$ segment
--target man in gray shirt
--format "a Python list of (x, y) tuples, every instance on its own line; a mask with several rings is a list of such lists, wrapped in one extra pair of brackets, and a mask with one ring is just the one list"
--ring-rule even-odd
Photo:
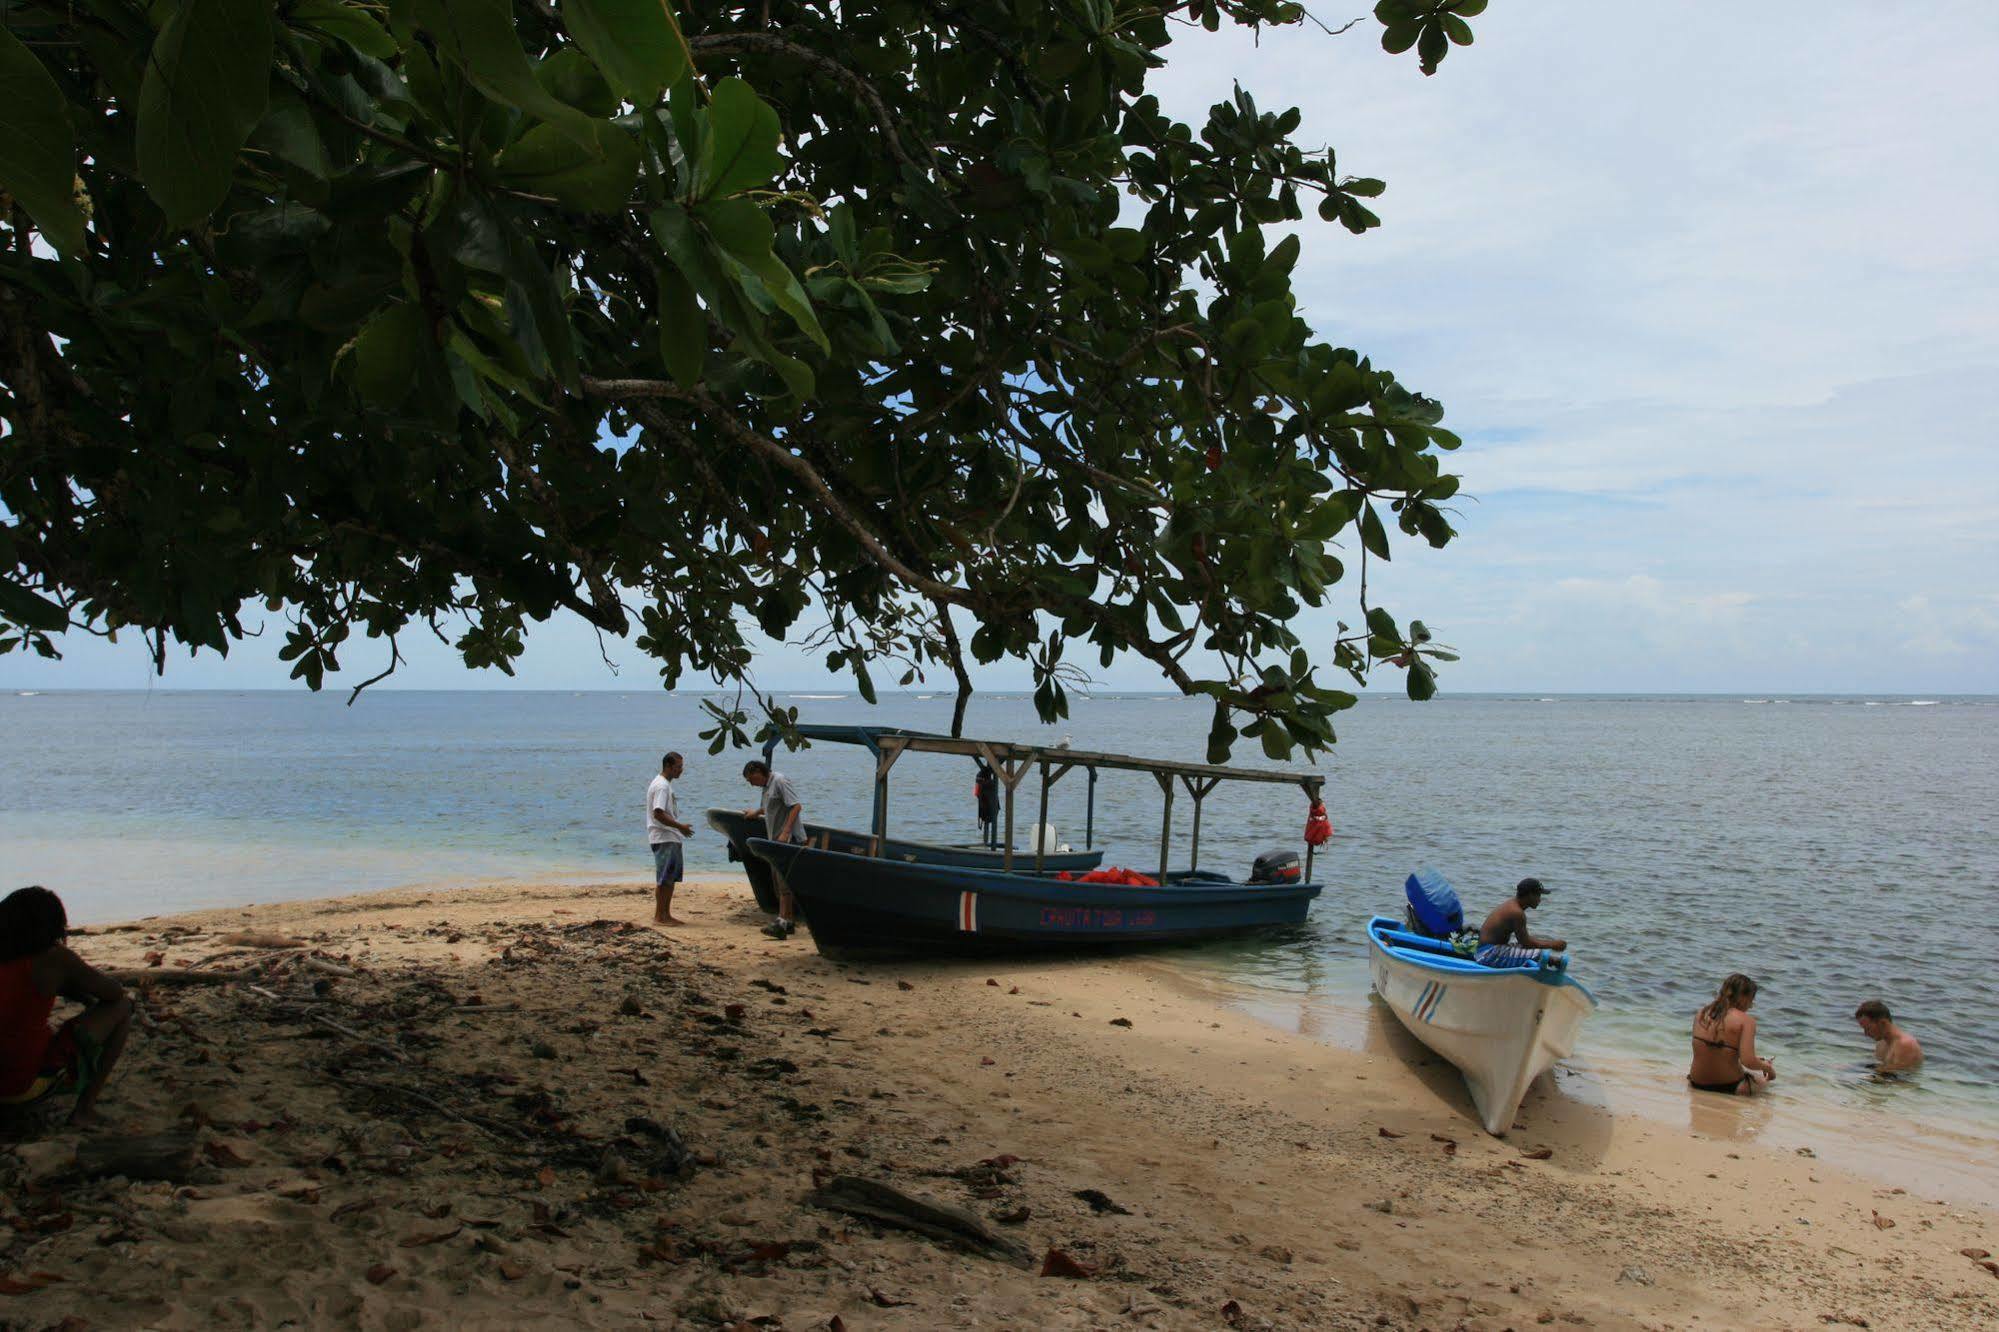
[[(802, 843), (806, 841), (801, 802), (793, 784), (782, 774), (775, 773), (766, 762), (751, 759), (743, 769), (745, 780), (761, 791), (761, 808), (744, 811), (747, 818), (762, 814), (768, 839), (781, 842)], [(796, 928), (796, 903), (784, 874), (772, 867), (779, 898), (779, 914), (762, 932), (776, 939), (786, 939)]]

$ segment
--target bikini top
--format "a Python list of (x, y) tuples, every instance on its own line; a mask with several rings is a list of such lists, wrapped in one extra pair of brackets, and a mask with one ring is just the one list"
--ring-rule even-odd
[(1729, 1044), (1723, 1041), (1714, 1040), (1704, 1037), (1699, 1034), (1700, 1019), (1697, 1015), (1692, 1035), (1692, 1039), (1713, 1048), (1739, 1051), (1739, 1045)]

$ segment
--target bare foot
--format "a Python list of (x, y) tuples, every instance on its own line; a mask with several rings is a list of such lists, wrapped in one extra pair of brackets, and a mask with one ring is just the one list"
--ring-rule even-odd
[(657, 915), (653, 918), (655, 924), (670, 926), (681, 926), (686, 924), (685, 920), (669, 915), (661, 916)]

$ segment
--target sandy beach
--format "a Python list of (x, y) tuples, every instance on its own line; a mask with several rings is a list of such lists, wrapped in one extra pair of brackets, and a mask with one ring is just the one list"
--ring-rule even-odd
[[(0, 1154), (0, 1327), (534, 1326), (541, 1325), (832, 1328), (1040, 1327), (1453, 1328), (1962, 1328), (1999, 1323), (1999, 1274), (1974, 1255), (1999, 1248), (1999, 1212), (1849, 1174), (1811, 1156), (1708, 1137), (1549, 1096), (1508, 1140), (1489, 1139), (1461, 1113), (1448, 1069), (1406, 1050), (1347, 1050), (1274, 1029), (1213, 1002), (1143, 960), (839, 966), (798, 940), (761, 939), (746, 885), (716, 878), (683, 889), (684, 929), (650, 927), (650, 891), (637, 883), (458, 885), (210, 912), (93, 929), (72, 942), (97, 965), (239, 971), (232, 984), (156, 986), (92, 1137), (50, 1131)], [(986, 1254), (819, 1204), (855, 1196), (852, 1176), (966, 1211), (993, 1242)], [(195, 1163), (180, 1181), (130, 1181), (84, 1169), (105, 1139), (168, 1132), (191, 1135)], [(226, 943), (238, 931), (299, 939), (303, 949)]]

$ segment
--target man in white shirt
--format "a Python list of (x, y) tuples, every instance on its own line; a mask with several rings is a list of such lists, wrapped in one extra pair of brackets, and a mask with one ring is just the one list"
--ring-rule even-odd
[(652, 779), (646, 793), (646, 817), (648, 840), (655, 864), (656, 887), (655, 923), (674, 927), (685, 923), (671, 914), (670, 905), (675, 886), (684, 876), (683, 841), (694, 829), (681, 819), (672, 782), (683, 774), (684, 766), (680, 753), (668, 752), (663, 757), (660, 774)]
[[(767, 762), (752, 760), (744, 766), (744, 777), (761, 795), (760, 807), (744, 811), (746, 817), (763, 816), (767, 838), (774, 841), (804, 843), (806, 839), (801, 800), (789, 779), (771, 769)], [(796, 929), (797, 909), (795, 900), (783, 873), (773, 866), (773, 875), (779, 898), (778, 916), (761, 931), (776, 939), (787, 939)]]

